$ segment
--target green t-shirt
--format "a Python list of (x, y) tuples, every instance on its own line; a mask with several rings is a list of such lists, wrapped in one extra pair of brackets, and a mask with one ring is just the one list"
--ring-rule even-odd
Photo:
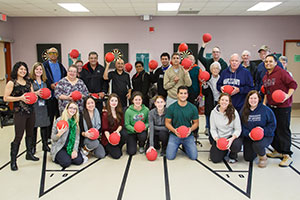
[(171, 121), (172, 125), (175, 129), (183, 125), (189, 127), (191, 127), (192, 123), (192, 120), (196, 120), (199, 118), (198, 113), (198, 111), (195, 105), (194, 105), (189, 102), (187, 102), (186, 106), (182, 107), (177, 103), (179, 102), (176, 102), (167, 108), (166, 118), (173, 120)]

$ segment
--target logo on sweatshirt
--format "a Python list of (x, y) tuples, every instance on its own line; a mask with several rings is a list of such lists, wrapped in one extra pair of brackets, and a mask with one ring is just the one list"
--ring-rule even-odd
[(140, 121), (144, 120), (144, 114), (142, 113), (140, 113), (138, 114), (133, 117), (134, 121)]
[(226, 85), (238, 85), (239, 87), (240, 83), (240, 80), (239, 79), (231, 78), (227, 78), (223, 80), (223, 84)]
[(268, 79), (264, 80), (264, 86), (267, 87), (275, 85), (276, 81), (276, 78), (270, 78), (272, 79)]
[(249, 115), (248, 120), (248, 122), (254, 122), (261, 121), (261, 114), (256, 114), (258, 115)]

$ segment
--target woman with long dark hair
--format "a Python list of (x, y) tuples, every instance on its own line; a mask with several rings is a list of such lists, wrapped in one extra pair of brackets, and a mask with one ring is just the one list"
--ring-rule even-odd
[[(103, 133), (101, 138), (101, 142), (104, 146), (106, 150), (107, 154), (109, 154), (112, 158), (117, 159), (119, 159), (122, 155), (122, 148), (126, 141), (127, 136), (127, 132), (124, 126), (124, 118), (122, 106), (120, 99), (117, 94), (113, 93), (109, 95), (107, 102), (106, 108), (102, 113), (102, 131)], [(114, 133), (112, 132), (116, 132), (121, 138), (120, 137), (120, 142), (117, 144), (112, 144), (110, 140), (109, 139), (110, 134)]]
[[(237, 154), (241, 149), (241, 145), (242, 141), (239, 137), (241, 133), (241, 124), (240, 119), (238, 113), (233, 106), (230, 95), (226, 93), (222, 93), (219, 98), (218, 104), (211, 113), (210, 118), (211, 135), (213, 139), (212, 146), (210, 150), (210, 159), (215, 163), (221, 162), (225, 157), (230, 150), (229, 157), (229, 162), (234, 164), (237, 160)], [(227, 150), (220, 150), (217, 146), (217, 141), (221, 138), (226, 138), (228, 142)]]
[[(258, 167), (262, 168), (266, 167), (267, 163), (266, 148), (272, 143), (276, 126), (276, 119), (274, 114), (272, 110), (261, 102), (261, 98), (257, 90), (253, 90), (248, 93), (244, 105), (241, 111), (242, 131), (243, 142), (244, 148), (244, 159), (247, 161), (252, 161), (256, 158), (257, 154), (259, 158)], [(252, 129), (258, 127), (262, 128), (264, 133), (264, 137), (260, 140), (256, 141), (251, 137), (250, 133)]]
[(36, 157), (32, 154), (33, 139), (32, 141), (35, 120), (35, 116), (33, 106), (28, 104), (29, 100), (25, 97), (25, 93), (29, 92), (33, 92), (33, 87), (28, 75), (28, 68), (26, 63), (22, 62), (17, 62), (14, 66), (11, 75), (11, 80), (7, 84), (5, 88), (4, 95), (4, 101), (9, 102), (13, 102), (14, 108), (14, 119), (15, 137), (11, 145), (11, 162), (10, 164), (12, 172), (18, 170), (18, 167), (16, 161), (19, 148), (25, 129), (26, 131), (26, 136), (25, 140), (26, 144), (26, 160), (38, 161), (40, 159)]

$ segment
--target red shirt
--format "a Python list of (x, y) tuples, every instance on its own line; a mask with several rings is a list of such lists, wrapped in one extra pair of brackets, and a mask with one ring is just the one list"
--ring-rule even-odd
[(102, 131), (101, 142), (105, 147), (108, 143), (108, 141), (106, 137), (104, 132), (107, 131), (111, 134), (112, 133), (120, 126), (124, 127), (124, 121), (123, 116), (121, 122), (121, 123), (118, 124), (116, 119), (114, 119), (114, 125), (112, 128), (109, 124), (108, 117), (108, 113), (107, 111), (103, 111), (102, 114), (102, 118), (101, 116), (102, 122)]

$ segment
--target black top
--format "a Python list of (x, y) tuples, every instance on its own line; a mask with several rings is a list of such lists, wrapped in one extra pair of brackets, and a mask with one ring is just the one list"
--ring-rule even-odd
[(158, 95), (161, 95), (166, 98), (167, 96), (167, 90), (164, 89), (163, 84), (164, 76), (164, 72), (161, 66), (160, 68), (156, 69), (155, 73), (151, 72), (150, 73), (150, 78), (149, 76), (151, 83), (156, 83), (157, 81), (157, 89)]
[(112, 93), (116, 93), (119, 96), (123, 107), (126, 107), (127, 105), (127, 99), (126, 95), (127, 95), (129, 89), (131, 89), (130, 78), (129, 74), (123, 71), (122, 74), (118, 74), (116, 69), (113, 71), (109, 72), (108, 75), (109, 80), (112, 80)]
[(249, 70), (252, 76), (254, 84), (255, 82), (257, 67), (257, 66), (255, 62), (251, 61), (250, 62), (249, 64), (251, 64), (247, 67), (244, 66), (242, 61), (242, 63), (241, 63), (245, 68), (246, 70), (247, 68), (248, 72)]
[[(19, 84), (16, 79), (12, 79), (12, 81), (14, 84), (13, 90), (11, 94), (11, 96), (16, 97), (22, 96), (24, 93), (31, 92), (31, 81), (28, 79), (24, 80), (26, 81), (26, 84), (24, 85)], [(14, 103), (13, 101), (14, 108), (14, 112), (24, 112), (28, 114), (30, 114), (33, 110), (33, 105), (31, 105), (27, 104), (22, 101), (15, 101)]]
[(108, 81), (104, 80), (103, 78), (104, 70), (105, 70), (103, 66), (99, 64), (96, 66), (95, 70), (92, 69), (89, 62), (88, 64), (84, 65), (80, 74), (80, 77), (83, 81), (87, 87), (90, 93), (97, 93), (102, 92), (107, 93), (108, 91)]
[(149, 102), (148, 91), (149, 91), (150, 83), (149, 74), (143, 70), (142, 72), (138, 73), (135, 74), (132, 78), (132, 83), (133, 91), (131, 92), (137, 91), (141, 92), (143, 96), (143, 102), (147, 107), (149, 106)]

